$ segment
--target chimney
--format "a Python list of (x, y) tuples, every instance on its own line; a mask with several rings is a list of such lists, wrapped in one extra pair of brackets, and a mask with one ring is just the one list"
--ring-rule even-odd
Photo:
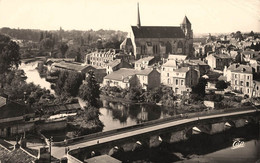
[(139, 2), (137, 5), (137, 27), (140, 28), (141, 26), (140, 17), (139, 6)]

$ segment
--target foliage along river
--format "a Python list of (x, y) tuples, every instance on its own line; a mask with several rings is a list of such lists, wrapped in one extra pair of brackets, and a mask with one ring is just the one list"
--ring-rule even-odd
[[(178, 152), (176, 150), (176, 145), (182, 147), (192, 147), (196, 148), (196, 152), (192, 152), (190, 151), (188, 155), (193, 154), (198, 156), (193, 157), (192, 161), (199, 162), (243, 162), (245, 161), (254, 162), (259, 159), (260, 155), (260, 149), (259, 132), (253, 132), (255, 131), (259, 131), (259, 126), (250, 127), (246, 127), (242, 129), (236, 130), (237, 132), (231, 135), (223, 134), (218, 135), (220, 136), (205, 137), (205, 135), (200, 135), (196, 137), (192, 138), (185, 142), (182, 142), (178, 144), (174, 144), (175, 147), (172, 147), (172, 145), (168, 145), (165, 147), (159, 149), (155, 149), (156, 153), (152, 149), (148, 151), (143, 151), (147, 154), (141, 154), (140, 158), (137, 153), (130, 159), (131, 161), (154, 162), (174, 162), (179, 159), (174, 159), (170, 153), (181, 152), (181, 157), (187, 158), (187, 155), (182, 152), (178, 150)], [(100, 108), (101, 116), (100, 114), (100, 119), (104, 124), (105, 126), (103, 130), (104, 131), (125, 127), (152, 120), (168, 117), (173, 114), (177, 113), (173, 110), (154, 105), (141, 105), (123, 104), (119, 102), (110, 102), (102, 100), (103, 107)], [(43, 88), (49, 89), (53, 94), (54, 92), (51, 88), (51, 84), (44, 79), (46, 78), (41, 78), (36, 68), (38, 61), (25, 64), (23, 62), (19, 68), (24, 70), (25, 74), (28, 78), (26, 79), (27, 83), (32, 82), (37, 85), (39, 85)], [(250, 137), (249, 141), (245, 141), (245, 147), (237, 149), (232, 149), (226, 144), (231, 144), (234, 137)], [(83, 101), (79, 100), (81, 105), (85, 105)], [(206, 149), (211, 151), (209, 152), (202, 152)], [(224, 141), (228, 137), (230, 141)], [(222, 139), (221, 143), (213, 143), (218, 142)], [(134, 156), (139, 157), (135, 160)], [(162, 149), (164, 152), (160, 153)], [(222, 145), (225, 144), (223, 149)], [(154, 161), (153, 156), (156, 159)]]
[[(119, 128), (125, 127), (152, 120), (168, 117), (170, 114), (167, 109), (156, 105), (127, 105), (120, 103), (113, 102), (109, 102), (105, 100), (102, 100), (103, 107), (100, 108), (101, 115), (100, 116), (100, 120), (104, 123), (105, 127), (104, 126), (103, 131), (106, 131)], [(25, 74), (27, 77), (26, 82), (30, 83), (31, 82), (44, 88), (49, 89), (54, 95), (54, 90), (51, 89), (51, 84), (44, 79), (46, 78), (41, 78), (36, 68), (38, 63), (37, 61), (33, 61), (35, 62), (30, 62), (26, 64), (22, 63), (19, 68), (24, 70)], [(84, 102), (80, 99), (79, 98), (80, 105), (83, 106)]]

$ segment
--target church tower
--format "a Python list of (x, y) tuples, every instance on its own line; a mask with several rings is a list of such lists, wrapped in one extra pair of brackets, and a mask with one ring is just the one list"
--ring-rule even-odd
[(141, 26), (140, 16), (139, 7), (139, 2), (137, 5), (137, 27), (140, 28)]
[(194, 37), (192, 35), (192, 33), (191, 24), (187, 17), (188, 16), (185, 16), (181, 25), (180, 24), (182, 31), (183, 29), (183, 31), (185, 35), (185, 37), (190, 38)]
[(185, 36), (185, 40), (184, 49), (185, 54), (190, 58), (193, 57), (194, 54), (193, 53), (194, 49), (193, 51), (193, 32), (191, 26), (191, 24), (187, 17), (188, 16), (185, 16), (182, 23), (181, 22), (180, 26)]

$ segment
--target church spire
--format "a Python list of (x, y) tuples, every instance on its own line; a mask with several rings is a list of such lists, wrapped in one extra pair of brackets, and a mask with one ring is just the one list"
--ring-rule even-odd
[(139, 3), (137, 3), (137, 13), (138, 11), (137, 16), (137, 27), (140, 28), (141, 26), (140, 16), (139, 9)]

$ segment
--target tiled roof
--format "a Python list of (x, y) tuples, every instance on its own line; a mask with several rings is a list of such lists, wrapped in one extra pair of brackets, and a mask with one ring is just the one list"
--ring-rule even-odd
[(153, 68), (145, 68), (147, 69), (140, 70), (135, 73), (138, 75), (149, 75), (153, 70)]
[(167, 62), (162, 65), (165, 67), (177, 67), (177, 61), (175, 60), (168, 60)]
[(260, 51), (243, 51), (242, 54), (246, 55), (244, 54), (248, 54), (253, 55), (253, 54), (257, 56), (258, 55), (260, 55)]
[(187, 57), (187, 55), (174, 54), (170, 54), (168, 57), (168, 59), (173, 60), (171, 59), (176, 60), (185, 60)]
[(122, 81), (123, 79), (128, 77), (131, 76), (135, 75), (137, 70), (134, 69), (122, 68), (118, 70), (111, 73), (104, 77), (105, 79), (109, 79), (113, 80)]
[(0, 162), (3, 161), (1, 162), (19, 163), (23, 163), (32, 162), (37, 160), (36, 158), (29, 155), (22, 150), (21, 149), (17, 149), (10, 152), (5, 149), (1, 147), (0, 148)]
[(213, 56), (217, 57), (215, 58), (228, 59), (232, 59), (231, 56), (224, 54), (213, 54)]
[(114, 67), (121, 63), (121, 59), (116, 59), (106, 64), (107, 66)]
[(18, 117), (22, 116), (26, 114), (34, 113), (34, 111), (28, 107), (24, 105), (19, 104), (14, 102), (7, 102), (7, 104), (1, 107), (0, 108), (0, 119), (2, 119), (14, 117)]
[(82, 65), (78, 63), (72, 62), (67, 62), (61, 61), (63, 62), (55, 63), (52, 65), (58, 68), (61, 68), (69, 70), (78, 71), (78, 72), (83, 70), (89, 66), (90, 66), (94, 67), (91, 65)]
[(200, 60), (190, 60), (186, 63), (200, 65), (206, 66), (209, 65), (204, 62)]
[(120, 44), (123, 45), (132, 45), (132, 43), (131, 38), (127, 38)]
[(126, 68), (122, 68), (118, 70), (111, 73), (104, 77), (106, 79), (121, 81), (126, 78), (130, 76), (137, 75), (149, 75), (153, 70), (153, 68), (148, 68), (141, 70), (132, 69)]
[(164, 26), (142, 26), (139, 28), (136, 26), (132, 26), (132, 30), (135, 37), (136, 38), (184, 38), (185, 36), (181, 28), (179, 27), (174, 27), (168, 26), (170, 27)]
[(178, 72), (184, 72), (182, 73), (187, 72), (189, 71), (189, 67), (182, 67), (173, 71)]
[(153, 56), (149, 56), (149, 57), (142, 58), (136, 61), (135, 63), (142, 63), (148, 61), (148, 62), (152, 60), (153, 59), (155, 58)]
[(46, 106), (44, 109), (44, 111), (48, 111), (48, 112), (52, 111), (54, 112), (58, 111), (73, 110), (81, 109), (81, 105), (80, 107), (79, 103), (75, 103), (75, 104), (58, 105)]
[(251, 75), (252, 71), (252, 67), (248, 65), (233, 64), (229, 66), (228, 69), (229, 70), (232, 72), (239, 72), (242, 73), (240, 72), (246, 73), (250, 73)]

